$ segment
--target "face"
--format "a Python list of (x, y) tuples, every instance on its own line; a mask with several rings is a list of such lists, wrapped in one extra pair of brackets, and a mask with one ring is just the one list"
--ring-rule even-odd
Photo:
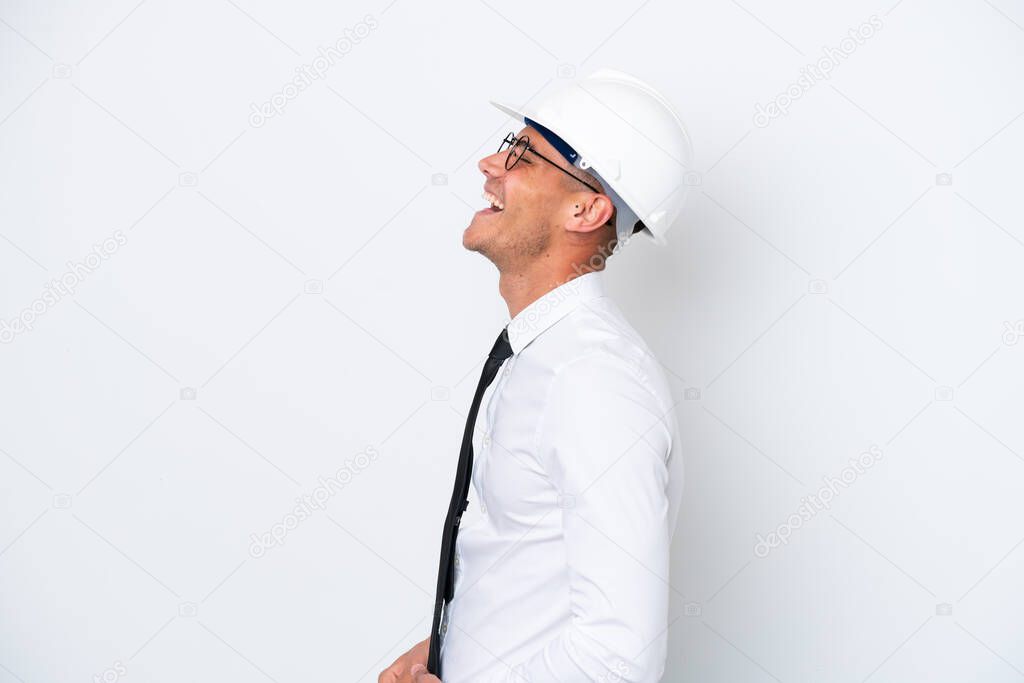
[[(580, 184), (577, 193), (567, 189), (564, 174), (528, 150), (509, 172), (505, 168), (507, 149), (480, 159), (478, 167), (485, 177), (483, 190), (498, 199), (503, 209), (490, 208), (488, 200), (482, 200), (488, 207), (476, 212), (463, 235), (463, 247), (481, 253), (501, 268), (513, 268), (546, 252), (564, 223), (572, 217), (574, 197), (589, 193), (585, 185)], [(565, 162), (559, 153), (532, 127), (523, 127), (516, 136), (528, 135), (531, 146), (549, 159)]]

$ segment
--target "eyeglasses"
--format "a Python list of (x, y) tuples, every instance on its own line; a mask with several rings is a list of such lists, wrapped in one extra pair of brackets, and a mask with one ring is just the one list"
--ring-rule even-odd
[(529, 138), (526, 134), (518, 138), (510, 131), (499, 147), (498, 154), (508, 148), (509, 152), (505, 162), (506, 171), (510, 171), (519, 161), (527, 150), (589, 188), (596, 193), (603, 195), (602, 191), (571, 173), (560, 165), (544, 156), (529, 144)]

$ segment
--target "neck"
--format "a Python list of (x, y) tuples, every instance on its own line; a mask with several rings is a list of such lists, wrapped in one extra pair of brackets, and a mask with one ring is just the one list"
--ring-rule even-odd
[(510, 318), (513, 318), (529, 305), (547, 293), (576, 277), (587, 273), (603, 270), (603, 264), (598, 268), (592, 268), (587, 265), (569, 264), (562, 268), (552, 269), (549, 264), (543, 264), (543, 268), (529, 267), (521, 270), (500, 272), (499, 281), (499, 292), (507, 304)]

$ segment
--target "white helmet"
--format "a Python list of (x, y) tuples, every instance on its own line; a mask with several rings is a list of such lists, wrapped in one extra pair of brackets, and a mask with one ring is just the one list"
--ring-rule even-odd
[(691, 142), (682, 122), (667, 100), (650, 85), (630, 75), (614, 69), (600, 68), (583, 79), (568, 84), (522, 108), (490, 101), (495, 107), (526, 125), (535, 127), (572, 165), (597, 175), (617, 209), (616, 230), (619, 246), (625, 245), (637, 227), (657, 244), (665, 245), (664, 234), (681, 212), (691, 185), (696, 184), (692, 166), (693, 154)]

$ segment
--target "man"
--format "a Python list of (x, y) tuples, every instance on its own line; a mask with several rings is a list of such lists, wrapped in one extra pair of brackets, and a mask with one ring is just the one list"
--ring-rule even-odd
[[(690, 149), (684, 128), (667, 103), (650, 86), (620, 72), (604, 69), (558, 92), (526, 113), (495, 104), (527, 125), (505, 139), (498, 152), (479, 160), (488, 208), (477, 212), (463, 235), (463, 246), (488, 258), (499, 269), (499, 289), (512, 318), (488, 356), (468, 419), (456, 484), (443, 539), (432, 633), (380, 674), (379, 682), (451, 683), (617, 681), (659, 681), (664, 670), (667, 644), (670, 540), (675, 529), (683, 476), (675, 403), (659, 362), (605, 291), (603, 268), (608, 257), (636, 234), (659, 239), (681, 208)], [(475, 524), (459, 529), (470, 473), (481, 513)]]

